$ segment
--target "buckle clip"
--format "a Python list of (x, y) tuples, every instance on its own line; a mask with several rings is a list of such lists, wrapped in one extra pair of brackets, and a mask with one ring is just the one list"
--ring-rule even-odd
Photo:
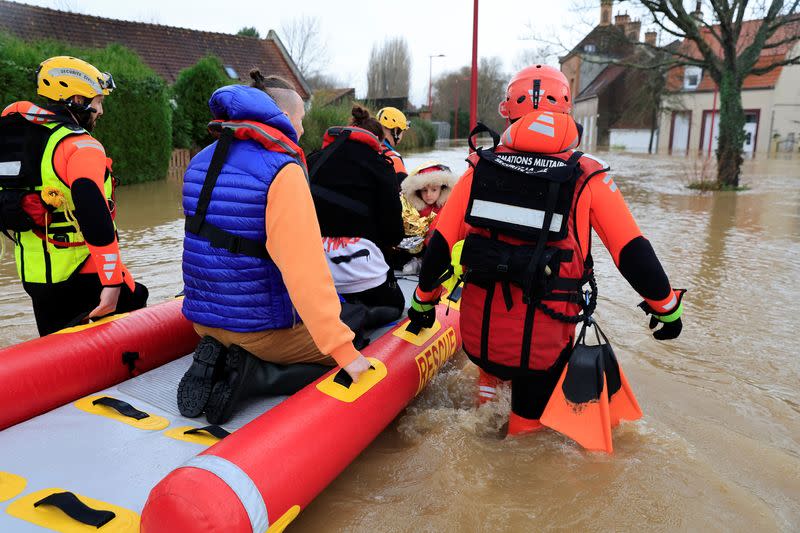
[(228, 243), (227, 250), (231, 253), (237, 254), (240, 253), (241, 247), (241, 238), (238, 236), (233, 236)]

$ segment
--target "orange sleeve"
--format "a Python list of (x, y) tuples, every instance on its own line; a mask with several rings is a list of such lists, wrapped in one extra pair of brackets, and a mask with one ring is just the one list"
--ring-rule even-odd
[(623, 197), (617, 186), (607, 173), (603, 173), (592, 178), (587, 187), (587, 191), (591, 196), (590, 221), (592, 226), (610, 253), (616, 265), (619, 266), (620, 253), (623, 247), (631, 241), (642, 234)]
[(279, 172), (269, 189), (266, 212), (267, 251), (280, 270), (292, 301), (317, 346), (322, 353), (333, 357), (340, 366), (344, 367), (360, 355), (352, 343), (355, 334), (340, 320), (341, 306), (323, 250), (321, 233), (309, 187), (301, 167), (295, 164), (288, 164)]
[[(87, 273), (97, 273), (103, 286), (117, 286), (125, 283), (133, 289), (133, 279), (125, 267), (122, 261), (112, 217), (105, 199), (104, 184), (108, 162), (105, 151), (101, 143), (89, 135), (85, 134), (67, 137), (58, 145), (54, 154), (54, 167), (59, 178), (71, 189), (75, 186), (73, 197), (75, 207), (92, 259), (80, 272)], [(76, 180), (87, 179), (96, 186), (100, 194), (86, 194), (85, 186), (78, 194)], [(98, 234), (108, 235), (106, 242), (94, 242), (89, 236)]]
[(397, 155), (392, 155), (391, 157), (394, 169), (396, 174), (401, 175), (408, 175), (407, 171), (401, 156)]
[(89, 135), (85, 134), (68, 137), (61, 142), (56, 149), (54, 156), (54, 164), (56, 172), (66, 185), (71, 187), (75, 180), (81, 178), (87, 178), (94, 182), (102, 192), (107, 165), (107, 159), (105, 151), (101, 143)]
[(680, 300), (677, 293), (671, 288), (669, 281), (650, 243), (644, 237), (615, 183), (606, 172), (590, 179), (586, 192), (590, 193), (590, 223), (610, 253), (618, 269), (632, 286), (657, 313), (670, 312), (677, 306)]

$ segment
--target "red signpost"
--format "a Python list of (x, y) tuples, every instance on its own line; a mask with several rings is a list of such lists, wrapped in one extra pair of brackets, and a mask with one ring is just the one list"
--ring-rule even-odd
[(478, 60), (477, 56), (478, 44), (478, 0), (474, 0), (473, 33), (472, 58), (471, 83), (470, 106), (470, 131), (475, 128), (477, 121), (477, 105), (478, 83)]

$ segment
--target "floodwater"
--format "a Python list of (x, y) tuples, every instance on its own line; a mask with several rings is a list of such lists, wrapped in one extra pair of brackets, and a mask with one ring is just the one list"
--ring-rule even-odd
[[(607, 333), (646, 416), (636, 423), (624, 423), (614, 431), (614, 455), (584, 452), (566, 438), (548, 430), (514, 440), (498, 438), (508, 410), (508, 395), (479, 409), (472, 408), (476, 371), (466, 359), (458, 357), (292, 525), (289, 531), (433, 531), (640, 530), (663, 531), (797, 531), (800, 527), (800, 352), (796, 347), (800, 310), (800, 167), (797, 160), (761, 160), (746, 163), (744, 180), (752, 188), (740, 193), (696, 193), (684, 188), (698, 167), (685, 159), (599, 153), (611, 164), (615, 178), (645, 234), (652, 242), (675, 287), (687, 287), (683, 336), (668, 343), (651, 338), (635, 292), (627, 285), (596, 238), (594, 252), (600, 295), (597, 318)], [(180, 257), (182, 226), (179, 185), (173, 181), (125, 187), (119, 191), (119, 225), (125, 260), (135, 277), (150, 287), (152, 303), (180, 292)], [(0, 261), (0, 347), (35, 336), (30, 304), (17, 281), (9, 249)], [(440, 159), (460, 171), (465, 168), (463, 148), (445, 148), (406, 157), (409, 169), (428, 159)]]

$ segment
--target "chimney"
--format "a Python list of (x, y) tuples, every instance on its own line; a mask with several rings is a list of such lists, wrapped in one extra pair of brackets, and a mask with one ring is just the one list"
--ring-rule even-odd
[(703, 19), (702, 4), (701, 0), (696, 1), (696, 7), (695, 9), (691, 14), (692, 17), (699, 22), (702, 22)]
[(641, 23), (640, 19), (629, 22), (625, 29), (626, 36), (630, 41), (635, 42), (639, 42), (640, 38)]
[(657, 38), (657, 32), (652, 30), (645, 33), (645, 43), (651, 46), (656, 46)]
[(611, 25), (612, 13), (612, 8), (613, 0), (601, 0), (601, 17), (600, 26), (607, 26)]
[(626, 13), (624, 14), (620, 14), (615, 16), (615, 21), (614, 25), (620, 27), (624, 30), (630, 21), (630, 16)]

